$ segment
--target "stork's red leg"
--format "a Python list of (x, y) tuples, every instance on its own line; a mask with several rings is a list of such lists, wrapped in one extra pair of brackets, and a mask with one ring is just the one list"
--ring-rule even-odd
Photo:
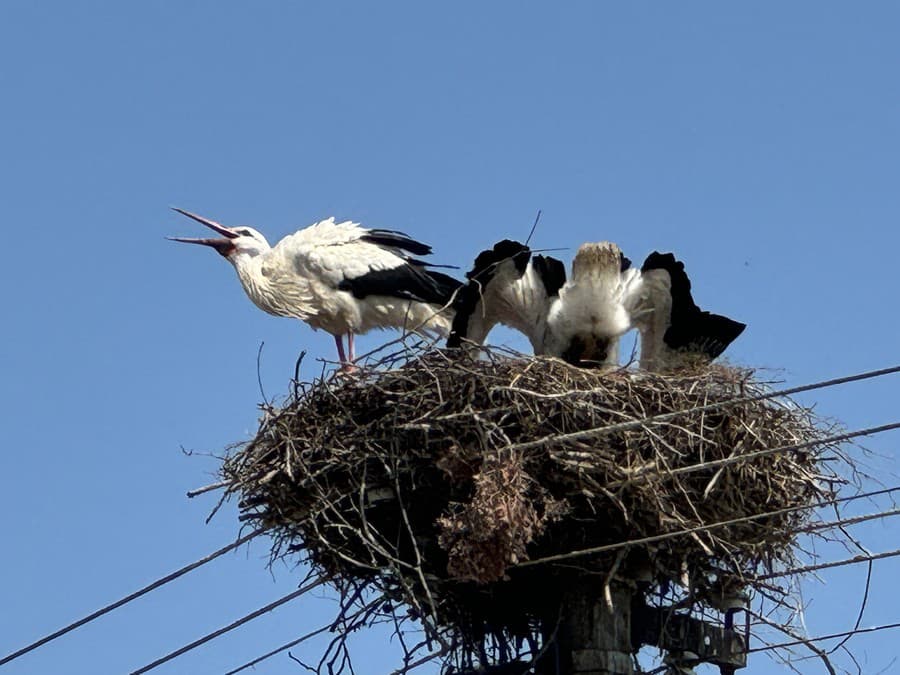
[(352, 331), (347, 334), (348, 345), (349, 361), (351, 364), (355, 362), (354, 335)]
[(335, 335), (334, 337), (337, 348), (340, 364), (341, 362), (342, 367), (347, 365), (347, 361), (344, 349), (342, 335)]

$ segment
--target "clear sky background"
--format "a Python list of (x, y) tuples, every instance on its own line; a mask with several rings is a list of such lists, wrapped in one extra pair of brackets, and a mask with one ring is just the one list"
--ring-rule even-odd
[[(313, 375), (334, 352), (331, 336), (260, 312), (245, 298), (229, 265), (212, 251), (167, 242), (164, 235), (203, 236), (202, 228), (167, 209), (173, 204), (231, 224), (252, 224), (274, 239), (329, 215), (406, 231), (434, 245), (437, 261), (468, 267), (475, 253), (503, 237), (524, 238), (539, 208), (544, 214), (533, 245), (574, 249), (582, 242), (613, 239), (637, 262), (653, 249), (675, 251), (687, 264), (700, 305), (750, 325), (728, 354), (735, 363), (779, 369), (790, 386), (900, 362), (897, 308), (900, 201), (900, 6), (893, 3), (531, 2), (121, 2), (4, 0), (0, 6), (0, 225), (2, 229), (3, 347), (0, 351), (3, 446), (0, 452), (0, 653), (4, 654), (232, 540), (238, 529), (233, 505), (204, 525), (215, 496), (187, 500), (185, 491), (212, 482), (217, 461), (181, 450), (214, 453), (253, 434), (258, 417), (257, 349), (265, 341), (260, 374), (268, 397), (285, 394), (299, 349), (309, 350), (304, 374)], [(1, 669), (4, 674), (125, 673), (290, 591), (300, 575), (286, 566), (266, 571), (267, 545), (260, 541)], [(328, 594), (302, 599), (158, 670), (163, 673), (221, 673), (323, 623), (336, 609)], [(896, 376), (801, 397), (853, 428), (897, 420), (899, 384)], [(804, 586), (811, 635), (852, 628), (865, 581), (863, 569), (851, 567)], [(876, 563), (864, 626), (900, 620), (896, 562)], [(897, 632), (855, 637), (850, 643), (866, 672), (899, 672)], [(399, 662), (383, 634), (357, 639), (357, 673), (379, 675)], [(884, 484), (895, 484), (897, 434), (872, 439), (873, 465)], [(900, 528), (889, 521), (854, 530), (873, 551), (898, 547)], [(301, 672), (285, 656), (260, 665), (259, 673)], [(764, 655), (756, 655), (747, 675), (783, 671)], [(361, 339), (360, 352), (388, 337), (376, 334)], [(799, 663), (802, 673), (824, 673), (817, 661)], [(322, 642), (296, 652), (312, 661)]]

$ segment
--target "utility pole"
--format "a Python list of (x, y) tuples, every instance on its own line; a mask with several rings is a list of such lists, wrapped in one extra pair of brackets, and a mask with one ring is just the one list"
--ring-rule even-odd
[(633, 675), (631, 610), (634, 592), (633, 585), (614, 579), (608, 586), (608, 596), (601, 584), (587, 584), (564, 592), (561, 599), (559, 616), (545, 619), (544, 638), (553, 642), (538, 662), (536, 672), (541, 675)]
[(726, 610), (724, 625), (707, 622), (671, 608), (648, 606), (639, 588), (641, 584), (614, 578), (605, 589), (601, 584), (588, 582), (561, 593), (558, 616), (544, 618), (543, 638), (548, 647), (537, 661), (535, 671), (536, 675), (635, 675), (634, 655), (642, 645), (653, 645), (669, 653), (672, 665), (670, 673), (692, 673), (691, 666), (701, 663), (718, 666), (722, 675), (732, 675), (746, 665), (746, 653), (749, 625), (737, 630), (733, 621), (736, 608)]

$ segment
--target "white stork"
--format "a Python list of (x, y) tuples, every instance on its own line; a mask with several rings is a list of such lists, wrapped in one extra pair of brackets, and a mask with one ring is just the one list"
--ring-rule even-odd
[[(427, 269), (428, 264), (410, 256), (431, 254), (431, 248), (399, 231), (365, 228), (351, 221), (337, 222), (331, 217), (285, 237), (272, 247), (261, 233), (250, 227), (229, 227), (178, 208), (174, 210), (214, 230), (222, 238), (198, 238), (170, 237), (175, 241), (211, 246), (232, 264), (247, 295), (261, 309), (273, 315), (300, 319), (315, 329), (322, 329), (334, 336), (342, 369), (350, 369), (355, 358), (354, 336), (371, 330), (392, 327), (447, 335), (453, 313), (447, 309), (460, 282), (444, 274)], [(347, 353), (343, 344), (344, 334), (347, 338)]]
[(455, 303), (456, 314), (447, 347), (461, 347), (465, 341), (482, 345), (490, 329), (499, 322), (526, 334), (536, 354), (551, 355), (580, 366), (615, 366), (618, 362), (618, 346), (621, 336), (636, 327), (641, 333), (640, 368), (658, 371), (673, 369), (696, 359), (713, 360), (746, 328), (744, 324), (698, 309), (690, 294), (690, 283), (682, 265), (672, 254), (652, 253), (638, 271), (613, 242), (583, 243), (573, 260), (571, 278), (567, 281), (563, 263), (552, 258), (532, 255), (528, 247), (505, 239), (479, 255)]

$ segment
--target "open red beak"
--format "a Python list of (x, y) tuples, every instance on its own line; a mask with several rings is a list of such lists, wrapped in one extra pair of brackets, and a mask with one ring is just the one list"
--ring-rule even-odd
[(209, 246), (214, 248), (222, 255), (227, 257), (235, 248), (231, 240), (240, 236), (229, 228), (218, 223), (187, 211), (173, 207), (173, 210), (186, 216), (208, 227), (223, 236), (225, 238), (198, 238), (176, 237), (166, 237), (171, 240), (184, 243), (199, 244)]

